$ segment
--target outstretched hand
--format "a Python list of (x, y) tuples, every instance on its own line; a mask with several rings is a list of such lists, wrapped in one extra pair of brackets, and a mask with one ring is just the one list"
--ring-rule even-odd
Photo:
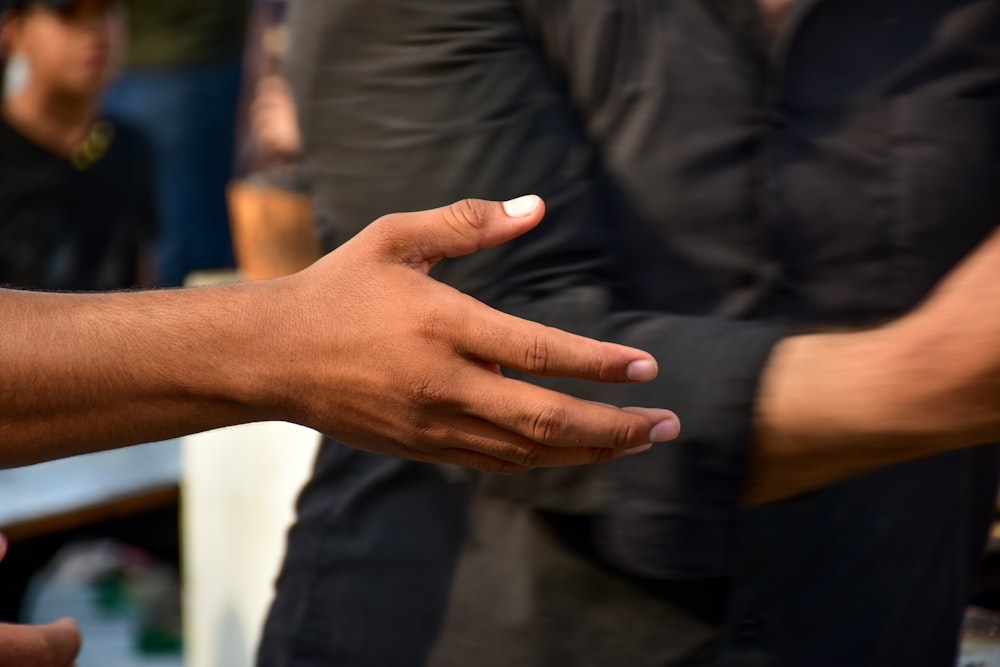
[(543, 216), (542, 200), (531, 196), (505, 203), (468, 200), (430, 211), (385, 216), (306, 270), (285, 278), (202, 289), (96, 295), (50, 294), (0, 290), (0, 319), (8, 324), (0, 341), (0, 367), (5, 369), (0, 391), (1, 466), (23, 465), (57, 457), (163, 439), (235, 424), (274, 419), (301, 423), (362, 449), (424, 461), (449, 463), (500, 472), (605, 461), (676, 436), (679, 424), (671, 411), (598, 405), (502, 376), (501, 366), (539, 375), (616, 382), (650, 381), (657, 373), (655, 361), (645, 352), (581, 337), (505, 315), (427, 276), (435, 262), (502, 243), (533, 228)]
[(650, 381), (657, 373), (655, 361), (645, 351), (599, 342), (503, 314), (427, 276), (435, 262), (501, 244), (533, 228), (544, 217), (542, 200), (531, 195), (504, 203), (468, 200), (430, 211), (388, 215), (372, 223), (356, 237), (303, 272), (267, 284), (273, 295), (265, 327), (274, 343), (268, 351), (274, 383), (265, 403), (278, 406), (278, 418), (306, 424), (360, 449), (425, 461), (452, 463), (495, 472), (511, 473), (538, 466), (565, 466), (605, 461), (644, 449), (648, 443), (673, 439), (679, 430), (676, 416), (668, 410), (614, 407), (585, 401), (502, 376), (501, 366), (541, 376), (561, 376), (608, 382)]

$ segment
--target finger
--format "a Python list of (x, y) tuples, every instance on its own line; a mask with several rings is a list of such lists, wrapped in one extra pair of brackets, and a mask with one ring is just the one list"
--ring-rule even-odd
[[(630, 406), (622, 408), (623, 411), (641, 416), (654, 424), (649, 434), (649, 442), (656, 443), (671, 441), (679, 437), (683, 424), (676, 414), (668, 410)], [(663, 413), (668, 413), (668, 417)]]
[(363, 233), (381, 238), (380, 250), (387, 258), (412, 265), (426, 272), (435, 263), (443, 258), (466, 255), (480, 249), (497, 246), (526, 232), (538, 224), (544, 215), (544, 202), (535, 195), (528, 195), (502, 203), (472, 199), (467, 199), (436, 209), (412, 213), (392, 214), (376, 220)]
[[(562, 467), (597, 464), (646, 450), (651, 446), (648, 442), (640, 447), (629, 450), (589, 447), (560, 447), (544, 445), (476, 418), (463, 417), (434, 432), (426, 433), (429, 441), (422, 451), (434, 451), (434, 460), (499, 474), (514, 474), (541, 467)], [(440, 442), (459, 442), (460, 446), (441, 448)]]
[(6, 554), (8, 546), (8, 541), (5, 535), (0, 532), (0, 560), (2, 560)]
[[(625, 407), (620, 410), (643, 416), (652, 421), (654, 425), (650, 433), (650, 439), (651, 443), (665, 442), (679, 437), (682, 423), (673, 412), (660, 409), (639, 407)], [(585, 401), (588, 403), (613, 408), (617, 407), (607, 403), (596, 401)], [(634, 453), (640, 453), (650, 447), (645, 445), (635, 449)], [(663, 417), (665, 412), (672, 416), (665, 421)]]
[(81, 643), (79, 630), (73, 619), (61, 619), (51, 624), (40, 626), (30, 626), (0, 623), (0, 665), (15, 667), (69, 667), (78, 653)]
[[(549, 467), (573, 467), (607, 462), (630, 454), (624, 450), (589, 448), (569, 448), (549, 447), (535, 443), (529, 450), (512, 450), (504, 455), (532, 461), (525, 464), (519, 464), (504, 458), (496, 457), (479, 450), (479, 444), (473, 449), (442, 449), (448, 463), (484, 472), (503, 475), (519, 474), (534, 469)], [(495, 445), (502, 445), (502, 441), (496, 441)]]
[(470, 299), (466, 316), (456, 320), (447, 330), (451, 332), (453, 344), (458, 353), (535, 375), (551, 377), (567, 377), (606, 382), (644, 382), (654, 379), (659, 371), (655, 359), (647, 352), (611, 343), (601, 342), (507, 315)]
[[(588, 465), (610, 461), (625, 456), (637, 455), (653, 447), (652, 443), (629, 449), (612, 449), (596, 447), (552, 447), (535, 442), (477, 419), (469, 418), (465, 422), (451, 423), (446, 432), (428, 433), (428, 444), (422, 449), (407, 447), (403, 455), (408, 458), (435, 463), (446, 463), (502, 475), (511, 475), (538, 468), (561, 467)], [(460, 443), (453, 447), (442, 447), (441, 443), (447, 441)]]
[[(641, 408), (631, 406), (620, 410), (645, 417), (655, 424), (654, 429), (663, 421), (664, 413), (668, 413), (676, 424), (663, 425), (673, 434), (659, 430), (656, 434), (651, 433), (650, 441), (655, 442), (664, 442), (677, 438), (680, 434), (681, 422), (675, 413), (669, 410), (664, 410), (660, 408)], [(616, 408), (616, 406), (600, 401), (585, 401), (593, 405), (602, 405), (609, 408)]]
[(663, 442), (674, 439), (679, 433), (679, 421), (672, 411), (659, 409), (623, 410), (582, 400), (520, 381), (504, 378), (477, 368), (462, 381), (463, 395), (458, 397), (470, 414), (536, 443), (557, 447), (572, 447), (624, 449), (639, 447), (651, 442)]

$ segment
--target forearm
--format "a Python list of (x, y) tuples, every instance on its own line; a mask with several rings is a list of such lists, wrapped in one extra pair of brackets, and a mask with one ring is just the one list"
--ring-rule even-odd
[(0, 342), (0, 441), (0, 466), (5, 467), (145, 441), (153, 441), (196, 431), (263, 418), (244, 399), (258, 370), (254, 367), (260, 341), (248, 302), (261, 287), (250, 284), (206, 289), (90, 295), (45, 294), (0, 290), (0, 316), (6, 331)]
[(748, 504), (760, 504), (782, 499), (895, 463), (1000, 439), (1000, 385), (996, 386), (991, 402), (983, 389), (967, 382), (981, 360), (983, 347), (970, 343), (967, 329), (950, 336), (945, 332), (960, 329), (960, 324), (920, 318), (908, 318), (888, 326), (865, 332), (790, 337), (777, 346), (762, 377), (757, 403), (756, 438), (746, 497)]

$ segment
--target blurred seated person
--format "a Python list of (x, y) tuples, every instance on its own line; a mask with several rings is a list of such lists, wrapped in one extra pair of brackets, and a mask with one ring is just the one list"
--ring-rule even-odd
[(112, 0), (9, 0), (4, 2), (0, 38), (6, 63), (0, 137), (0, 284), (58, 290), (111, 290), (155, 283), (155, 273), (145, 251), (155, 232), (151, 154), (141, 136), (124, 125), (98, 113), (98, 100), (113, 74), (124, 41), (120, 6)]

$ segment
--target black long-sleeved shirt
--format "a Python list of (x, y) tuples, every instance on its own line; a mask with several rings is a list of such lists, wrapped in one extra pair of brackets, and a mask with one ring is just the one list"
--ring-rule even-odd
[[(535, 191), (549, 203), (541, 228), (507, 246), (444, 264), (437, 276), (502, 309), (579, 332), (644, 347), (660, 360), (661, 377), (646, 386), (602, 387), (556, 382), (592, 399), (672, 407), (684, 421), (681, 441), (608, 466), (476, 480), (470, 502), (425, 467), (328, 449), (320, 456), (314, 480), (304, 494), (262, 653), (266, 665), (297, 637), (296, 654), (353, 664), (429, 665), (681, 665), (665, 645), (702, 631), (666, 613), (658, 629), (640, 630), (660, 584), (695, 578), (717, 595), (718, 665), (951, 665), (969, 576), (983, 545), (995, 495), (998, 451), (987, 447), (907, 463), (786, 503), (754, 510), (736, 510), (746, 472), (756, 383), (774, 341), (797, 331), (872, 325), (905, 313), (1000, 221), (1000, 1), (800, 0), (780, 35), (768, 39), (752, 0), (481, 0), (368, 0), (299, 7), (294, 83), (299, 91), (308, 171), (325, 237), (332, 246), (383, 212), (433, 207), (466, 196), (500, 199)], [(508, 519), (526, 511), (541, 516), (585, 517), (587, 546), (567, 542), (557, 549), (600, 565), (588, 574), (569, 575), (547, 529)], [(624, 634), (610, 643), (599, 629), (612, 608)], [(629, 594), (591, 583), (604, 576), (639, 585)], [(393, 628), (397, 642), (366, 641), (371, 626)], [(440, 522), (418, 511), (437, 506)]]

